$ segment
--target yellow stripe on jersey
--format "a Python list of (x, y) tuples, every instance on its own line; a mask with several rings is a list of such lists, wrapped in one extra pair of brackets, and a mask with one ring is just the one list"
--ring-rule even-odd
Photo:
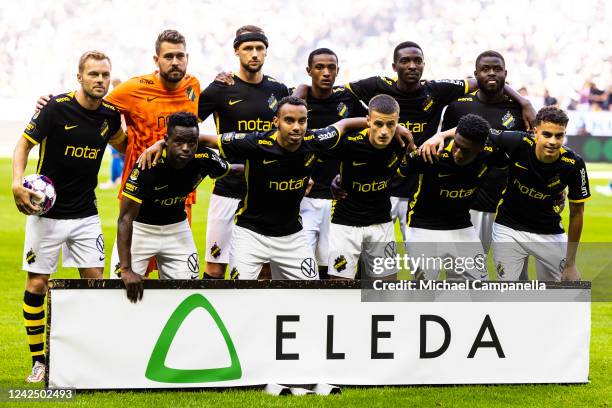
[(465, 80), (464, 78), (464, 94), (468, 94), (469, 92), (469, 85), (467, 77)]
[(140, 204), (142, 204), (142, 200), (125, 192), (122, 192), (122, 195)]
[(248, 203), (249, 185), (249, 161), (248, 158), (245, 162), (245, 167), (244, 171), (246, 183), (246, 193), (245, 195), (243, 204), (241, 208), (237, 211), (235, 216), (234, 219), (234, 223), (237, 223), (238, 219), (238, 216), (245, 212), (247, 208)]
[(30, 142), (35, 145), (36, 145), (40, 142), (38, 142), (25, 133), (24, 133), (21, 135), (25, 138)]
[(219, 120), (219, 116), (217, 112), (214, 112), (213, 115), (215, 123), (216, 130), (217, 134), (219, 134), (221, 133), (219, 129), (220, 129)]
[(445, 151), (450, 152), (452, 151), (452, 147), (454, 142), (454, 140), (451, 140), (449, 144), (444, 148)]
[(496, 208), (495, 214), (497, 215), (499, 208), (502, 204), (504, 200), (503, 199), (505, 193), (507, 189), (507, 188), (508, 187), (504, 188), (501, 194), (501, 197)]
[(40, 144), (39, 160), (36, 173), (40, 174), (44, 158), (45, 155), (47, 138), (46, 138), (44, 139), (43, 140), (41, 146)]
[(582, 203), (591, 199), (591, 197), (587, 197), (587, 198), (575, 200), (568, 199), (569, 202), (572, 203)]
[(120, 127), (116, 133), (109, 139), (109, 145), (110, 143), (113, 147), (116, 146), (120, 146), (124, 141), (127, 137), (123, 131), (124, 130)]
[(409, 227), (410, 225), (412, 215), (414, 212), (414, 207), (416, 206), (417, 200), (421, 190), (423, 178), (423, 174), (420, 174), (419, 177), (418, 186), (416, 191), (412, 199), (409, 203), (410, 209), (407, 220), (406, 226)]
[(221, 175), (216, 177), (212, 177), (211, 175), (211, 179), (215, 180), (220, 179), (228, 175), (231, 170), (231, 164), (228, 162), (226, 162), (228, 166), (227, 165), (227, 170)]

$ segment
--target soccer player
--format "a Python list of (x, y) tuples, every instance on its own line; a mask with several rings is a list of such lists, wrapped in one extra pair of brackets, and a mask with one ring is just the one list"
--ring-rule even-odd
[[(83, 54), (79, 61), (77, 79), (81, 86), (78, 90), (51, 98), (45, 107), (34, 115), (18, 142), (13, 155), (13, 177), (12, 188), (16, 205), (20, 211), (28, 215), (26, 225), (23, 259), (23, 269), (28, 272), (24, 294), (23, 311), (33, 367), (27, 382), (39, 382), (44, 380), (45, 370), (44, 339), (45, 323), (44, 300), (47, 292), (49, 275), (56, 271), (61, 248), (63, 244), (63, 267), (77, 267), (82, 278), (102, 278), (104, 263), (104, 241), (96, 204), (95, 189), (103, 154), (108, 142), (121, 152), (125, 151), (126, 139), (121, 127), (121, 118), (118, 108), (103, 100), (109, 88), (111, 71), (111, 60), (104, 54), (97, 51), (90, 51)], [(48, 176), (54, 183), (57, 195), (55, 205), (44, 215), (36, 215), (38, 208), (30, 203), (32, 191), (23, 187), (23, 176), (30, 150), (39, 143), (40, 147), (37, 173)]]
[[(299, 217), (299, 204), (302, 199), (315, 163), (322, 152), (331, 152), (338, 146), (343, 132), (352, 129), (362, 129), (367, 126), (366, 118), (348, 118), (340, 120), (331, 126), (313, 131), (307, 129), (307, 105), (303, 99), (291, 96), (279, 101), (277, 113), (273, 120), (274, 129), (264, 133), (229, 133), (218, 136), (199, 135), (202, 143), (216, 143), (223, 156), (243, 157), (245, 161), (245, 171), (247, 191), (235, 216), (235, 224), (230, 247), (231, 277), (242, 279), (257, 279), (263, 264), (271, 262), (272, 278), (305, 279), (318, 279), (318, 273), (312, 249), (305, 240)], [(162, 144), (158, 143), (146, 150), (146, 161), (159, 154)], [(394, 137), (411, 140), (409, 133), (405, 128), (398, 126)]]
[[(444, 114), (441, 130), (448, 130), (456, 127), (461, 117), (470, 113), (479, 115), (487, 121), (493, 129), (519, 131), (525, 131), (526, 127), (521, 119), (522, 107), (504, 93), (504, 86), (507, 75), (504, 58), (499, 52), (489, 50), (483, 52), (476, 58), (474, 75), (478, 84), (478, 90), (456, 100), (449, 104)], [(507, 168), (490, 168), (474, 200), (470, 211), (472, 223), (480, 237), (485, 253), (489, 251), (491, 244), (492, 225), (499, 200), (506, 183), (508, 172)]]
[[(412, 132), (416, 144), (420, 145), (428, 138), (434, 135), (438, 128), (443, 108), (450, 103), (465, 94), (476, 90), (478, 85), (476, 79), (456, 80), (439, 80), (427, 81), (421, 80), (425, 65), (424, 53), (419, 45), (409, 40), (398, 44), (394, 49), (392, 69), (397, 73), (397, 78), (390, 78), (382, 76), (376, 76), (350, 83), (346, 85), (358, 98), (367, 103), (373, 96), (380, 94), (386, 94), (395, 98), (400, 105), (400, 123)], [(416, 183), (416, 177), (396, 178), (392, 186), (392, 212), (393, 218), (398, 220), (403, 232), (408, 208), (408, 198), (413, 194)], [(536, 115), (528, 100), (522, 97), (508, 86), (504, 86), (504, 92), (519, 103), (523, 109), (523, 116), (526, 121), (531, 120)]]
[[(460, 119), (456, 129), (445, 134), (453, 136), (432, 164), (418, 155), (409, 157), (407, 172), (412, 172), (418, 175), (418, 184), (411, 200), (406, 229), (407, 247), (409, 255), (414, 258), (424, 257), (419, 271), (415, 271), (417, 278), (437, 279), (441, 268), (446, 269), (447, 279), (487, 279), (485, 255), (481, 242), (471, 222), (469, 209), (488, 171), (494, 166), (502, 165), (503, 155), (487, 142), (490, 126), (484, 119), (474, 114), (467, 114)], [(446, 264), (447, 259), (451, 259), (451, 264)]]
[[(339, 70), (338, 57), (333, 51), (327, 48), (319, 48), (310, 53), (306, 70), (312, 80), (306, 99), (308, 107), (308, 126), (312, 129), (324, 128), (343, 118), (358, 117), (366, 117), (366, 111), (360, 101), (348, 89), (334, 85)], [(314, 182), (309, 192), (303, 199), (300, 205), (300, 213), (304, 230), (307, 240), (313, 249), (319, 269), (319, 274), (322, 279), (327, 276), (329, 249), (328, 243), (331, 220), (332, 197), (330, 187), (332, 179), (340, 172), (340, 162), (332, 157), (323, 157), (318, 159), (311, 177)]]
[[(214, 114), (217, 133), (240, 132), (266, 132), (271, 130), (273, 118), (278, 106), (278, 101), (289, 94), (287, 87), (273, 78), (264, 74), (262, 70), (268, 50), (268, 40), (263, 30), (257, 26), (248, 25), (238, 28), (233, 44), (235, 55), (239, 58), (240, 66), (238, 73), (231, 76), (231, 85), (215, 81), (202, 91), (199, 101), (198, 112), (200, 120), (205, 120), (210, 114)], [(244, 176), (231, 174), (215, 182), (209, 205), (206, 236), (206, 267), (205, 278), (223, 278), (229, 258), (229, 249), (234, 215), (246, 192)], [(229, 161), (239, 163), (231, 155)]]
[[(585, 164), (581, 157), (563, 144), (568, 118), (564, 111), (552, 106), (541, 108), (536, 117), (535, 137), (525, 133), (520, 137), (511, 137), (505, 132), (491, 132), (491, 140), (509, 155), (509, 172), (507, 188), (503, 195), (493, 227), (493, 250), (498, 277), (502, 280), (518, 280), (525, 260), (530, 254), (546, 267), (537, 269), (537, 277), (541, 280), (578, 280), (580, 275), (575, 263), (577, 250), (583, 226), (584, 202), (591, 197)], [(564, 231), (560, 216), (556, 210), (556, 197), (568, 187), (569, 211), (568, 235)]]
[[(329, 237), (329, 249), (328, 274), (334, 279), (354, 279), (364, 242), (385, 243), (392, 253), (386, 250), (386, 256), (395, 256), (395, 238), (393, 225), (391, 221), (390, 186), (392, 177), (398, 172), (407, 150), (393, 137), (399, 122), (399, 104), (389, 95), (378, 95), (371, 99), (368, 107), (367, 128), (344, 136), (333, 151), (333, 155), (340, 159), (340, 169), (341, 187), (346, 193), (346, 198), (334, 200)], [(382, 276), (395, 277), (397, 270), (387, 270)], [(379, 255), (374, 245), (371, 257)]]
[[(200, 85), (196, 78), (186, 73), (188, 62), (185, 37), (176, 30), (165, 30), (159, 34), (155, 43), (155, 54), (153, 58), (157, 70), (150, 74), (135, 77), (123, 82), (111, 91), (106, 99), (118, 107), (124, 117), (127, 128), (128, 144), (124, 165), (119, 199), (123, 198), (121, 192), (136, 160), (146, 147), (163, 138), (166, 133), (167, 117), (173, 113), (183, 111), (197, 114)], [(115, 240), (111, 261), (111, 278), (118, 278), (119, 259)], [(185, 201), (188, 219), (191, 213), (191, 203), (195, 202), (195, 193)], [(45, 98), (40, 98), (38, 108), (43, 104)]]
[(118, 222), (118, 232), (117, 236), (122, 278), (126, 286), (128, 298), (133, 302), (142, 299), (143, 291), (141, 278), (145, 273), (150, 258), (155, 257), (159, 269), (160, 279), (199, 279), (199, 264), (197, 251), (189, 224), (186, 219), (184, 203), (188, 196), (207, 175), (215, 179), (223, 177), (229, 173), (231, 165), (205, 146), (198, 149), (199, 130), (197, 117), (191, 113), (180, 112), (169, 115), (167, 127), (166, 146), (164, 157), (158, 161), (156, 166), (146, 170), (140, 170), (137, 163), (125, 183)]

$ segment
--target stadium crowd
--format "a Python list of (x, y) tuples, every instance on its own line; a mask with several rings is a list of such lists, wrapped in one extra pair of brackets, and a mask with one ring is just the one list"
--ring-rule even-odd
[(535, 106), (543, 106), (546, 89), (562, 109), (609, 110), (612, 89), (612, 59), (608, 42), (612, 3), (601, 0), (567, 2), (519, 0), (510, 4), (506, 2), (459, 0), (450, 7), (444, 1), (400, 0), (382, 2), (373, 7), (371, 2), (363, 0), (292, 2), (274, 0), (253, 4), (231, 0), (223, 2), (180, 0), (169, 5), (157, 0), (147, 2), (110, 0), (41, 2), (27, 0), (3, 4), (0, 14), (0, 36), (5, 52), (0, 55), (0, 97), (12, 98), (36, 95), (41, 88), (56, 91), (74, 88), (74, 73), (65, 70), (65, 61), (74, 61), (85, 49), (101, 49), (113, 58), (113, 75), (126, 79), (152, 68), (150, 40), (163, 28), (174, 27), (186, 35), (190, 56), (189, 71), (205, 82), (220, 71), (231, 69), (233, 58), (231, 43), (234, 27), (253, 22), (266, 29), (273, 46), (267, 66), (270, 73), (288, 85), (303, 82), (307, 54), (318, 47), (332, 47), (340, 57), (340, 83), (382, 72), (391, 74), (392, 48), (405, 39), (416, 41), (423, 46), (427, 60), (425, 78), (458, 78), (473, 73), (473, 56), (485, 49), (496, 49), (506, 56), (510, 83), (516, 88), (525, 87)]

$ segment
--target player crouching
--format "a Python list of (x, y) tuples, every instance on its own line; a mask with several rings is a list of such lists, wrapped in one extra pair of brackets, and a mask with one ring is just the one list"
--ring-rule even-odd
[(195, 189), (205, 177), (219, 178), (228, 174), (232, 168), (239, 171), (243, 166), (232, 166), (207, 147), (198, 147), (198, 122), (195, 115), (185, 112), (179, 112), (169, 116), (165, 139), (166, 147), (156, 166), (145, 170), (138, 169), (138, 162), (134, 167), (121, 194), (128, 200), (122, 200), (118, 224), (118, 248), (120, 263), (121, 277), (126, 286), (128, 299), (133, 302), (141, 300), (143, 295), (142, 277), (145, 273), (150, 258), (155, 257), (159, 269), (160, 279), (199, 279), (199, 264), (197, 251), (186, 215), (184, 203), (189, 193)]

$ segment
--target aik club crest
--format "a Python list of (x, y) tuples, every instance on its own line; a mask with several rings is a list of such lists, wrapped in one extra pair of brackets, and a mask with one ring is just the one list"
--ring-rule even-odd
[(268, 105), (273, 112), (276, 112), (278, 102), (274, 94), (271, 94), (267, 101)]
[(337, 111), (339, 116), (345, 118), (348, 116), (348, 107), (342, 102), (341, 101), (337, 107)]
[(194, 102), (196, 97), (196, 95), (192, 87), (190, 85), (186, 90), (187, 97), (190, 101)]
[(514, 117), (509, 110), (502, 118), (502, 124), (506, 129), (510, 129), (514, 128), (516, 121)]

